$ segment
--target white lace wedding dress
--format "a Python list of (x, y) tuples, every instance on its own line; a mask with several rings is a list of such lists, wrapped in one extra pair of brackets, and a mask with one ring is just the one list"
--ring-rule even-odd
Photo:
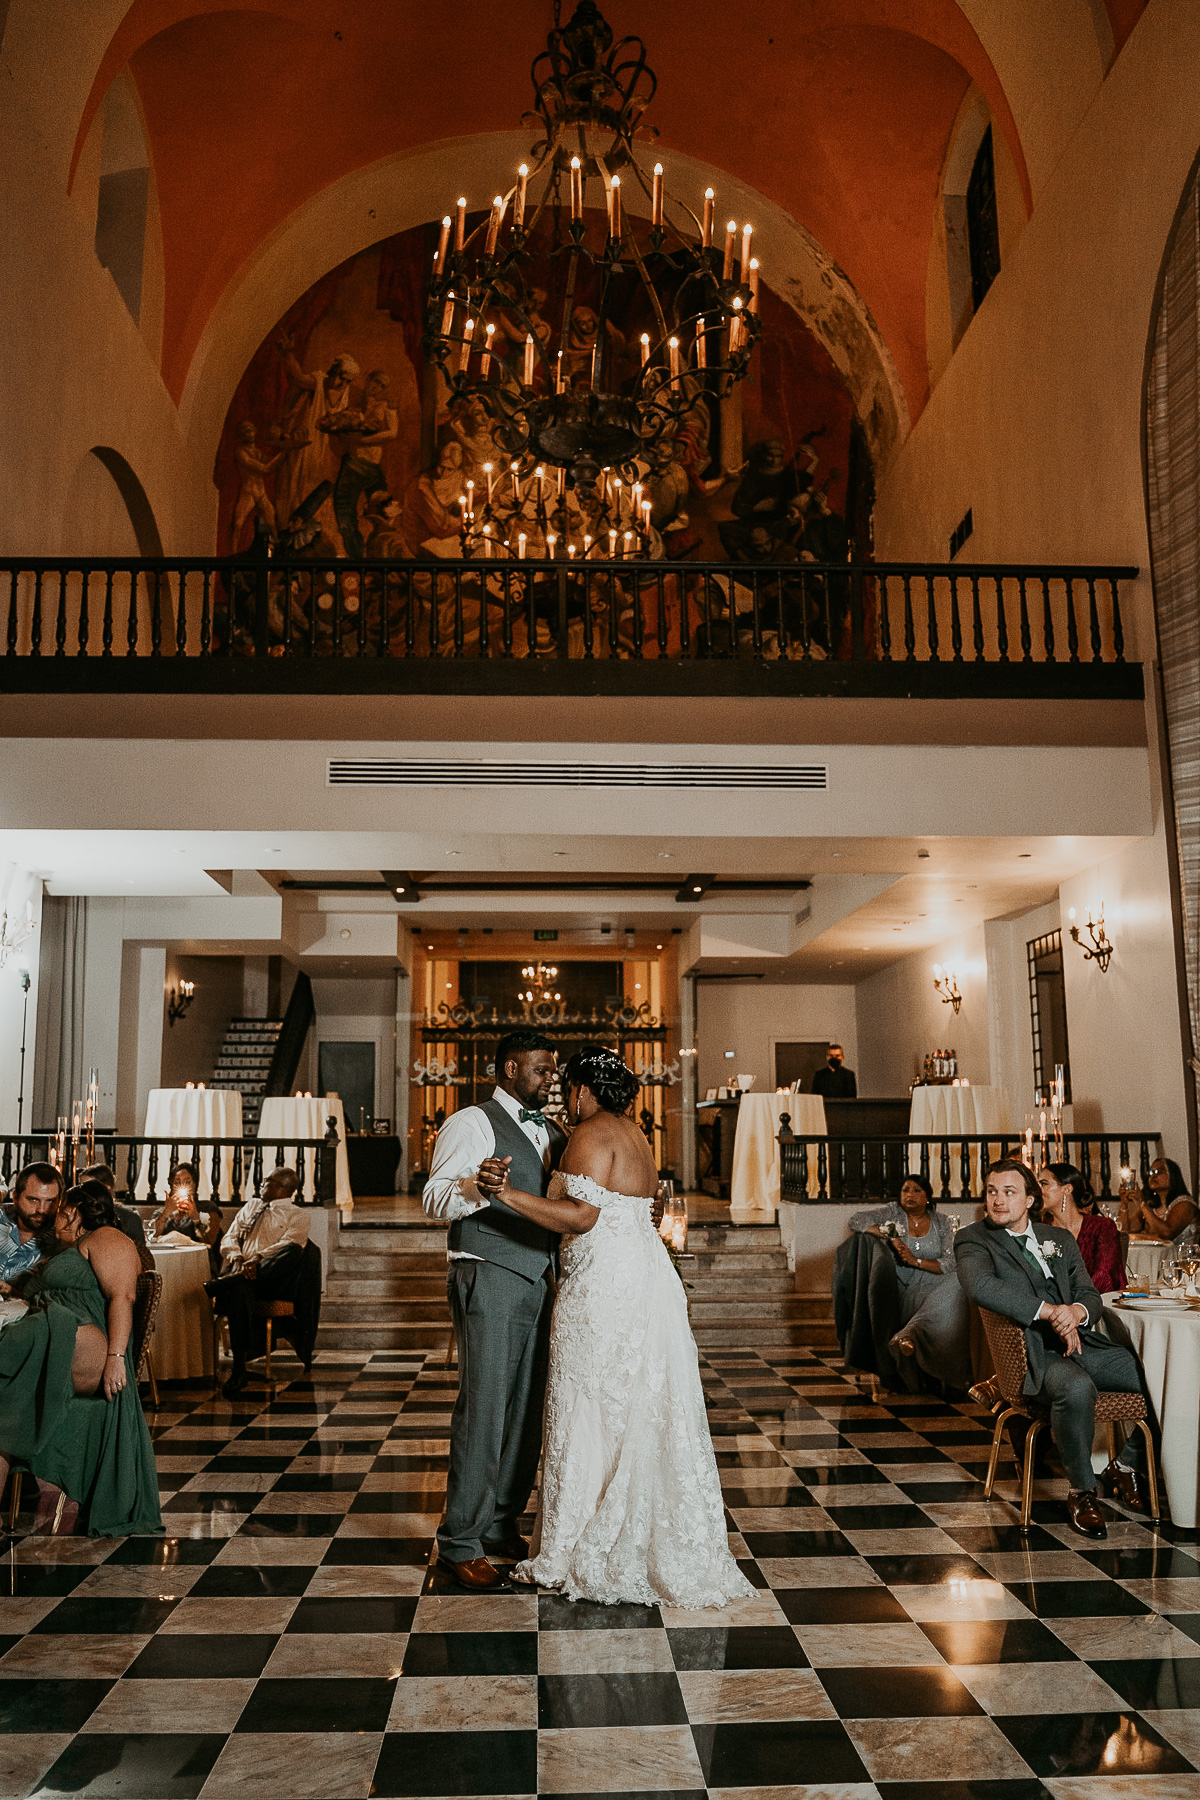
[(712, 1608), (755, 1592), (729, 1552), (722, 1497), (683, 1286), (652, 1223), (648, 1199), (617, 1194), (580, 1175), (554, 1175), (548, 1197), (572, 1196), (598, 1208), (601, 1216), (589, 1233), (562, 1237), (560, 1285), (552, 1324), (540, 1501), (531, 1558), (514, 1573), (574, 1599)]

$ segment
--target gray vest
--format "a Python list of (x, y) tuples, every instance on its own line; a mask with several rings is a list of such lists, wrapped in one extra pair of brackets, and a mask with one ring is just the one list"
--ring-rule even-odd
[[(490, 1205), (452, 1223), (447, 1242), (452, 1251), (464, 1252), (503, 1267), (533, 1282), (542, 1279), (557, 1250), (558, 1236), (495, 1200)], [(544, 1195), (567, 1140), (565, 1134), (551, 1121), (547, 1121), (550, 1138), (550, 1166), (544, 1168), (535, 1146), (504, 1106), (492, 1098), (480, 1106), (493, 1128), (497, 1157), (511, 1156), (510, 1181), (521, 1192)]]

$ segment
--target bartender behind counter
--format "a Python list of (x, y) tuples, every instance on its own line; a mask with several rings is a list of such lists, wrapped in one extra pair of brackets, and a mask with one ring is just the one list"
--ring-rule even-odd
[(841, 1045), (831, 1044), (827, 1050), (827, 1065), (815, 1073), (812, 1080), (812, 1092), (827, 1099), (852, 1099), (857, 1097), (857, 1085), (855, 1073), (844, 1066), (844, 1051)]

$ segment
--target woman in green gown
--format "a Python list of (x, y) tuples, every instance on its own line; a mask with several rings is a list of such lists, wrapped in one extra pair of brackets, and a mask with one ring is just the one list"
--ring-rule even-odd
[(134, 1244), (113, 1225), (113, 1201), (101, 1184), (90, 1180), (65, 1192), (53, 1223), (59, 1251), (33, 1271), (23, 1290), (31, 1308), (24, 1318), (0, 1332), (0, 1488), (13, 1460), (32, 1471), (42, 1493), (37, 1524), (42, 1525), (65, 1497), (54, 1528), (69, 1531), (82, 1507), (91, 1536), (113, 1536), (162, 1530), (155, 1460), (137, 1389), (130, 1344), (139, 1260)]

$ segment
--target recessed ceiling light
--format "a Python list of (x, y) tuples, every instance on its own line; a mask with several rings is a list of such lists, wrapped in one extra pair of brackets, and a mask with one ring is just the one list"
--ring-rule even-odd
[(917, 852), (918, 859), (928, 859), (930, 855), (929, 850), (922, 849)]
[(565, 850), (557, 850), (553, 852), (555, 857), (566, 857), (569, 853)]
[(662, 851), (658, 853), (660, 858), (665, 859), (672, 859), (673, 853), (669, 851)]
[(1019, 853), (1018, 860), (1030, 860), (1032, 857), (1032, 853)]
[(660, 951), (665, 947), (660, 943), (656, 945), (656, 949)]
[(832, 855), (834, 859), (843, 859), (846, 853), (840, 852), (833, 852)]

